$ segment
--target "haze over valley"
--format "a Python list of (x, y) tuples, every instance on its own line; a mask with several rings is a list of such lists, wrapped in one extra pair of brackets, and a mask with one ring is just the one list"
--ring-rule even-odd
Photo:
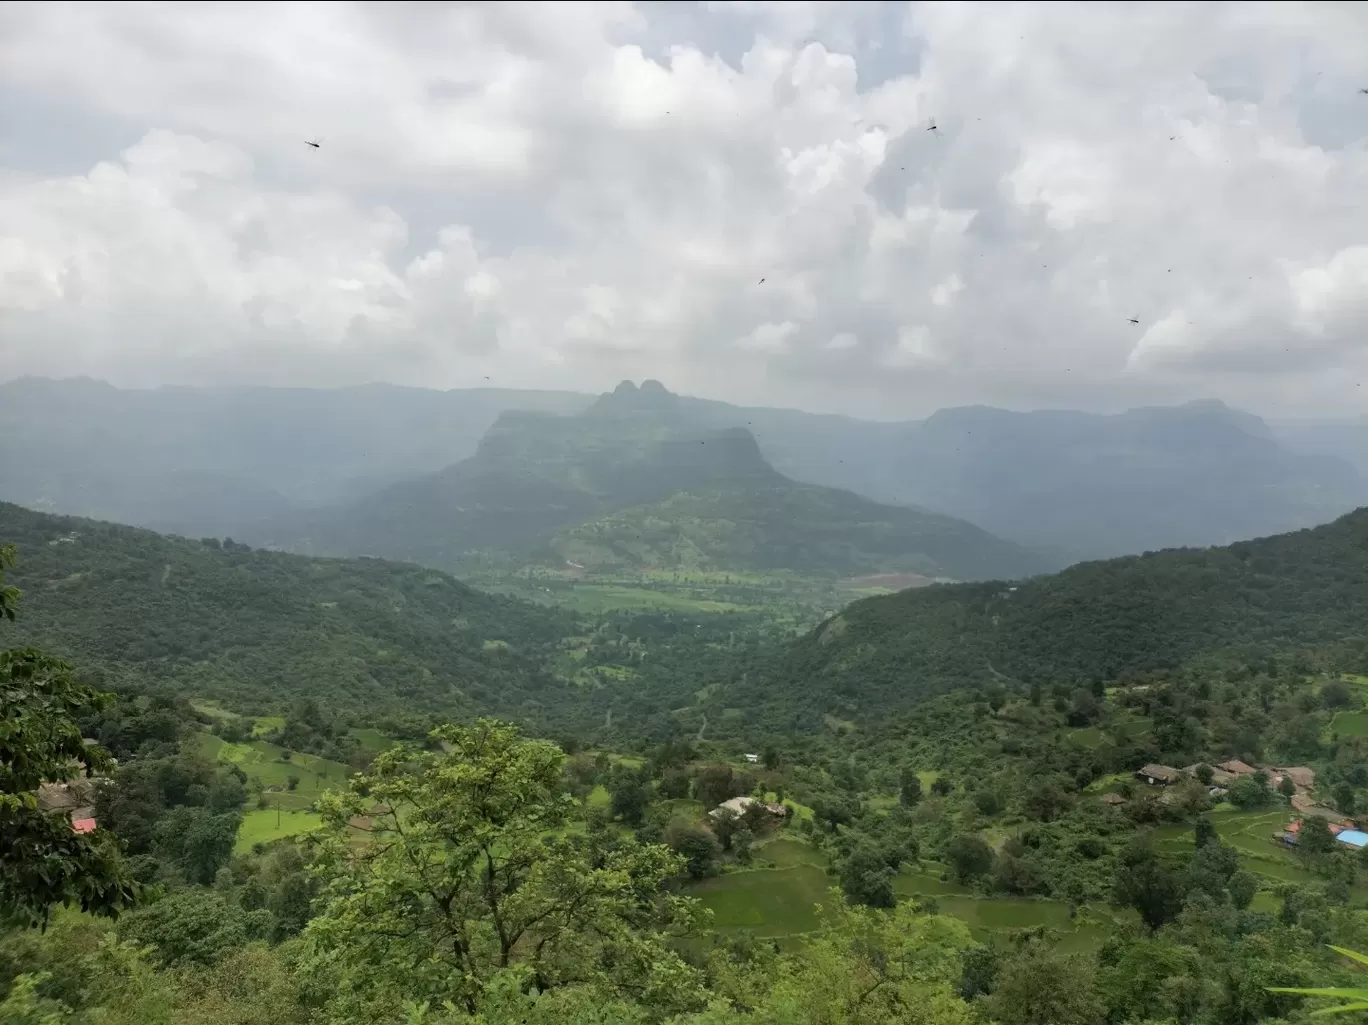
[(573, 3), (39, 4), (0, 4), (0, 1025), (1306, 1025), (1368, 1007), (1368, 163), (1368, 8), (1350, 4)]
[[(675, 396), (657, 382), (625, 383), (607, 396), (491, 389), (440, 392), (380, 385), (334, 390), (252, 388), (120, 390), (93, 380), (16, 380), (0, 387), (0, 498), (39, 509), (98, 517), (189, 535), (237, 536), (302, 551), (386, 555), (456, 569), (461, 551), (545, 542), (557, 528), (579, 526), (600, 513), (690, 489), (669, 467), (656, 467), (653, 482), (619, 464), (623, 457), (650, 461), (649, 442), (744, 429), (759, 448), (752, 458), (794, 481), (849, 491), (878, 503), (914, 507), (959, 519), (1038, 553), (1034, 568), (1056, 568), (1072, 561), (1171, 547), (1219, 544), (1325, 522), (1367, 500), (1368, 426), (1360, 422), (1270, 424), (1215, 401), (1100, 415), (1059, 411), (1019, 413), (979, 406), (942, 410), (922, 421), (869, 421)], [(554, 500), (528, 492), (511, 502), (551, 519), (527, 525), (462, 523), (461, 497), (476, 479), (480, 488), (506, 487), (562, 489)], [(933, 554), (914, 567), (909, 552), (849, 562), (850, 574), (912, 570), (959, 579), (1021, 575), (1033, 566), (1006, 561), (938, 566)], [(388, 504), (434, 520), (440, 538), (409, 534), (396, 548), (384, 529), (361, 538)], [(577, 480), (566, 458), (592, 477), (595, 458), (625, 479)], [(641, 555), (626, 561), (676, 570), (688, 557)], [(471, 495), (472, 509), (489, 499)]]

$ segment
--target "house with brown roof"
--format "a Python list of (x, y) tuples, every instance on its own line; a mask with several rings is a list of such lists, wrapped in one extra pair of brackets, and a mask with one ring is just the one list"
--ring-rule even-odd
[(1292, 796), (1290, 803), (1295, 812), (1305, 815), (1311, 815), (1335, 821), (1345, 820), (1343, 813), (1318, 804), (1310, 795), (1299, 793)]
[(1175, 768), (1154, 763), (1150, 763), (1143, 766), (1135, 772), (1135, 778), (1150, 785), (1166, 786), (1178, 782), (1182, 777), (1182, 772)]
[(1101, 796), (1100, 800), (1104, 803), (1113, 806), (1118, 806), (1126, 803), (1126, 799), (1122, 794), (1111, 792)]
[[(1237, 778), (1236, 774), (1215, 766), (1210, 766), (1212, 772), (1211, 785), (1218, 786), (1227, 786)], [(1195, 764), (1184, 768), (1185, 773), (1196, 778), (1199, 765)]]
[(1259, 770), (1238, 759), (1233, 759), (1220, 763), (1214, 767), (1236, 776), (1252, 775)]
[(1309, 790), (1314, 789), (1315, 781), (1315, 773), (1313, 769), (1303, 766), (1294, 767), (1275, 767), (1270, 772), (1270, 782), (1274, 787), (1284, 778), (1290, 778), (1295, 786), (1300, 790)]
[(36, 797), (39, 810), (46, 814), (64, 813), (68, 818), (89, 818), (92, 814), (97, 789), (102, 782), (101, 778), (79, 777), (68, 781), (43, 783), (39, 786)]

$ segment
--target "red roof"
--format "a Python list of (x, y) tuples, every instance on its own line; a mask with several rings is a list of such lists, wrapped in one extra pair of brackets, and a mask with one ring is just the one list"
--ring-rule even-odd
[(71, 824), (73, 831), (79, 834), (84, 834), (94, 832), (97, 827), (96, 819), (91, 818), (73, 820)]
[[(1300, 832), (1302, 825), (1302, 820), (1298, 819), (1293, 821), (1286, 827), (1285, 832), (1296, 835)], [(1346, 829), (1351, 827), (1342, 823), (1329, 823), (1328, 828), (1333, 835), (1337, 835)]]

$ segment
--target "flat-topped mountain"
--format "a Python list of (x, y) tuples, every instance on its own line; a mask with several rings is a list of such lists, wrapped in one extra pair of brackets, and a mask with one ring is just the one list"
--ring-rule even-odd
[(576, 416), (506, 411), (495, 421), (470, 458), (438, 472), (389, 487), (349, 505), (273, 520), (250, 534), (259, 542), (317, 554), (373, 554), (458, 570), (498, 553), (513, 559), (587, 568), (700, 569), (812, 572), (835, 574), (906, 572), (956, 579), (1024, 576), (1051, 568), (1047, 560), (962, 521), (910, 507), (884, 505), (843, 490), (796, 482), (775, 470), (764, 458), (753, 434), (745, 428), (700, 429), (692, 417), (682, 414), (680, 400), (654, 381), (638, 388), (626, 382)]

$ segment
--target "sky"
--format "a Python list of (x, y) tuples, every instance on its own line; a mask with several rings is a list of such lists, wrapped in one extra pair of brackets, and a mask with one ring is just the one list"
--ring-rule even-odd
[(892, 419), (962, 404), (1106, 410), (1211, 397), (1270, 416), (1359, 416), (1368, 404), (1368, 92), (1368, 8), (1348, 3), (1124, 4), (663, 3), (81, 4), (15, 2), (0, 9), (0, 377), (90, 375), (126, 386), (227, 383), (333, 386), (379, 380), (437, 388), (491, 386), (606, 390), (623, 378), (657, 378), (679, 393)]

